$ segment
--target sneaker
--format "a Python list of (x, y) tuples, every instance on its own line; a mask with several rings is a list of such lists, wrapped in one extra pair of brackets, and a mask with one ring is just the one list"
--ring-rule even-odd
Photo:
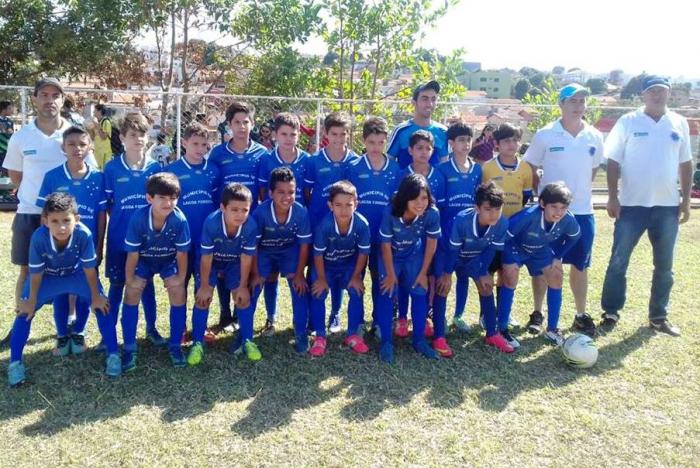
[(167, 345), (167, 341), (161, 336), (156, 328), (147, 331), (147, 339), (155, 346), (159, 347), (163, 347)]
[(8, 370), (8, 382), (11, 387), (15, 387), (21, 385), (26, 381), (26, 371), (24, 366), (21, 361), (16, 361), (9, 364)]
[(328, 328), (329, 332), (333, 334), (338, 333), (341, 331), (340, 321), (339, 316), (339, 314), (336, 314), (331, 317), (329, 321)]
[(414, 350), (422, 355), (428, 359), (439, 359), (438, 353), (434, 350), (428, 345), (427, 341), (421, 339), (417, 344), (413, 345)]
[(71, 339), (68, 335), (63, 337), (58, 337), (56, 340), (56, 346), (53, 351), (54, 356), (65, 357), (69, 355), (71, 351)]
[(106, 363), (105, 374), (110, 377), (117, 377), (121, 375), (122, 371), (122, 362), (121, 357), (118, 353), (114, 353), (107, 356)]
[(198, 365), (202, 361), (204, 354), (204, 348), (202, 343), (197, 342), (193, 344), (187, 357), (187, 364), (190, 366), (194, 366)]
[(669, 335), (674, 337), (678, 337), (681, 335), (680, 328), (674, 325), (669, 321), (665, 318), (660, 319), (650, 320), (650, 327), (655, 330)]
[(512, 348), (517, 349), (521, 346), (520, 345), (519, 341), (512, 336), (509, 331), (510, 330), (502, 330), (501, 329), (500, 334), (505, 340)]
[(582, 314), (576, 314), (573, 323), (572, 328), (575, 330), (585, 334), (592, 338), (596, 335), (596, 327), (594, 322), (590, 315), (586, 313)]
[(511, 314), (511, 315), (509, 318), (509, 326), (513, 328), (521, 327), (520, 326), (520, 324), (515, 317)]
[(492, 336), (488, 336), (485, 338), (485, 342), (488, 346), (492, 346), (496, 348), (505, 353), (512, 353), (516, 350), (498, 333)]
[(308, 338), (307, 336), (303, 336), (301, 337), (297, 337), (295, 340), (295, 349), (297, 353), (302, 354), (306, 353), (308, 349)]
[(426, 319), (424, 334), (425, 337), (430, 338), (434, 336), (434, 331), (433, 324), (431, 319)]
[(273, 321), (269, 319), (267, 319), (264, 327), (262, 331), (261, 332), (261, 336), (269, 337), (274, 335), (275, 331), (275, 326)]
[(543, 325), (544, 318), (541, 312), (536, 310), (530, 314), (528, 322), (526, 326), (527, 330), (530, 334), (536, 335), (541, 333)]
[(318, 336), (316, 336), (313, 340), (311, 348), (309, 350), (309, 354), (313, 357), (321, 357), (325, 355), (326, 351), (326, 338)]
[(123, 350), (122, 355), (122, 372), (130, 372), (136, 369), (137, 363), (137, 351)]
[(552, 344), (557, 346), (561, 346), (565, 340), (559, 329), (552, 329), (546, 331), (544, 335), (545, 339)]
[(78, 355), (84, 353), (86, 348), (85, 343), (85, 339), (83, 335), (77, 334), (73, 334), (70, 338), (70, 350), (72, 354)]
[(350, 348), (351, 351), (356, 354), (365, 354), (369, 352), (369, 348), (364, 341), (363, 338), (358, 335), (350, 335), (345, 338), (343, 342), (344, 345)]
[(387, 341), (381, 345), (379, 353), (381, 361), (388, 363), (393, 363), (394, 359), (394, 351), (392, 342)]
[(454, 356), (454, 352), (449, 346), (445, 338), (441, 337), (436, 339), (432, 343), (432, 347), (441, 357), (450, 358)]
[(247, 358), (251, 361), (256, 362), (262, 360), (262, 355), (259, 349), (256, 344), (252, 341), (246, 340), (244, 344), (243, 343), (243, 348)]
[(613, 331), (617, 324), (619, 320), (619, 316), (615, 313), (610, 313), (606, 312), (602, 314), (602, 319), (598, 327), (599, 331), (605, 333), (609, 333)]
[(401, 338), (406, 338), (409, 334), (408, 320), (399, 318), (396, 322), (394, 330), (394, 336)]
[(100, 353), (106, 353), (107, 349), (105, 344), (103, 340), (102, 339), (94, 349), (95, 352)]
[[(471, 329), (470, 325), (465, 321), (463, 317), (459, 316), (457, 316), (453, 318), (452, 323), (455, 329), (460, 332), (463, 333), (468, 333), (472, 330)], [(481, 317), (480, 320), (481, 322)]]
[(188, 364), (181, 347), (177, 346), (178, 347), (171, 348), (169, 352), (170, 359), (174, 367), (179, 368), (184, 368)]

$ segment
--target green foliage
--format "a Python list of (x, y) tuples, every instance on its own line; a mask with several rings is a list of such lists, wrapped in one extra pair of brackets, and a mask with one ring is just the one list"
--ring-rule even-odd
[(590, 89), (592, 95), (597, 95), (602, 94), (606, 92), (607, 88), (605, 80), (598, 78), (592, 78), (586, 81), (585, 86)]

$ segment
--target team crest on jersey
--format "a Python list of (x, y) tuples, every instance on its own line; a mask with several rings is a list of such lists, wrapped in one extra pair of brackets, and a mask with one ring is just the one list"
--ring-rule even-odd
[(596, 152), (596, 147), (592, 145), (590, 146), (589, 147), (589, 152), (590, 156), (594, 156)]
[(680, 140), (680, 136), (677, 132), (673, 131), (672, 133), (671, 131), (671, 137), (672, 141), (677, 142)]

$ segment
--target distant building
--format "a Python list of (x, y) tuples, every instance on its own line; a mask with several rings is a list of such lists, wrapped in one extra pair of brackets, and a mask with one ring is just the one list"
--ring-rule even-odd
[(463, 83), (470, 90), (485, 92), (488, 98), (506, 99), (510, 97), (513, 84), (513, 72), (501, 70), (488, 71), (481, 70), (471, 73), (464, 74)]

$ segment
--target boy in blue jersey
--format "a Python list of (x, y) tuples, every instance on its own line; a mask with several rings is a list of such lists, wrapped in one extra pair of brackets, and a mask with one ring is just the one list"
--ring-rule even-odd
[(125, 240), (125, 248), (127, 255), (125, 270), (126, 290), (122, 314), (122, 324), (124, 344), (122, 360), (124, 371), (133, 371), (136, 367), (136, 333), (138, 318), (138, 304), (148, 281), (152, 281), (154, 275), (159, 274), (163, 281), (167, 290), (170, 304), (170, 329), (169, 350), (171, 361), (175, 367), (186, 367), (186, 361), (181, 348), (181, 339), (185, 328), (186, 316), (186, 304), (185, 280), (187, 273), (188, 254), (191, 242), (187, 220), (181, 211), (176, 207), (180, 191), (179, 181), (173, 173), (158, 173), (149, 177), (146, 186), (148, 206), (141, 208), (131, 216)]
[[(240, 183), (247, 187), (253, 196), (252, 204), (250, 208), (251, 212), (257, 207), (259, 194), (258, 179), (260, 160), (269, 150), (265, 147), (251, 138), (251, 132), (254, 126), (255, 109), (252, 104), (245, 102), (232, 102), (226, 110), (225, 118), (232, 135), (228, 141), (216, 146), (211, 150), (208, 160), (218, 166), (220, 173), (220, 192), (227, 185), (231, 183)], [(219, 323), (211, 329), (212, 334), (216, 334), (222, 330), (236, 324), (237, 318), (232, 313), (230, 305), (231, 291), (227, 290), (222, 279), (217, 285), (220, 307)]]
[(224, 188), (219, 209), (208, 216), (202, 230), (201, 237), (199, 270), (196, 274), (197, 292), (192, 318), (193, 326), (193, 345), (187, 358), (188, 364), (192, 366), (199, 364), (204, 354), (204, 337), (208, 315), (208, 308), (212, 299), (214, 286), (218, 284), (217, 278), (221, 277), (227, 290), (231, 290), (240, 323), (238, 336), (232, 347), (233, 352), (243, 351), (251, 361), (261, 360), (261, 353), (253, 341), (253, 319), (259, 287), (255, 287), (251, 293), (250, 275), (257, 244), (258, 230), (255, 222), (249, 215), (252, 202), (252, 195), (249, 189), (240, 183), (231, 183)]
[[(129, 113), (124, 117), (120, 129), (120, 137), (124, 146), (124, 153), (117, 155), (105, 165), (104, 172), (105, 192), (109, 217), (107, 228), (106, 266), (105, 274), (110, 282), (108, 295), (110, 303), (110, 314), (116, 325), (124, 294), (126, 253), (124, 249), (124, 240), (131, 216), (137, 210), (147, 205), (145, 187), (147, 178), (161, 169), (158, 163), (146, 157), (145, 152), (149, 123), (141, 113)], [(167, 343), (156, 328), (156, 303), (153, 283), (149, 282), (144, 290), (142, 297), (148, 339), (157, 346), (163, 346)]]
[(380, 265), (381, 289), (376, 319), (381, 330), (381, 340), (380, 357), (382, 361), (393, 362), (393, 347), (391, 331), (392, 313), (392, 296), (397, 293), (401, 295), (410, 295), (413, 324), (412, 343), (415, 351), (430, 359), (438, 359), (438, 355), (427, 343), (424, 336), (424, 331), (427, 314), (428, 271), (437, 247), (437, 241), (441, 235), (439, 213), (434, 203), (427, 180), (421, 174), (411, 174), (402, 180), (390, 206), (386, 209), (380, 230), (382, 258)]
[[(65, 163), (47, 172), (41, 185), (36, 205), (43, 208), (47, 198), (53, 192), (63, 192), (71, 194), (76, 200), (81, 223), (89, 229), (96, 249), (97, 265), (101, 263), (106, 220), (106, 200), (104, 196), (104, 183), (103, 174), (87, 165), (85, 159), (91, 149), (91, 140), (87, 131), (81, 127), (71, 127), (63, 133), (62, 149), (66, 155)], [(76, 300), (76, 321), (69, 328), (69, 295), (54, 299), (54, 319), (57, 331), (58, 341), (55, 353), (63, 357), (70, 353), (79, 354), (85, 350), (84, 334), (90, 311), (89, 300)]]
[[(352, 122), (350, 116), (342, 112), (335, 112), (326, 116), (324, 123), (325, 134), (328, 141), (328, 145), (312, 157), (308, 158), (305, 179), (305, 193), (310, 219), (320, 221), (329, 213), (328, 205), (330, 188), (335, 183), (347, 177), (348, 166), (359, 157), (348, 147), (348, 139), (350, 134)], [(331, 289), (331, 312), (329, 318), (329, 332), (334, 333), (340, 332), (340, 325), (338, 315), (342, 300), (342, 288), (340, 289)]]
[(348, 181), (338, 181), (330, 187), (328, 204), (332, 213), (327, 214), (315, 229), (314, 240), (314, 261), (311, 275), (312, 293), (310, 306), (312, 324), (316, 334), (309, 352), (314, 357), (324, 356), (326, 349), (325, 302), (329, 289), (348, 290), (349, 296), (347, 337), (344, 342), (355, 354), (366, 354), (369, 350), (358, 331), (364, 314), (363, 298), (364, 290), (363, 278), (370, 250), (370, 231), (366, 219), (356, 212), (357, 202), (357, 190)]
[(503, 284), (498, 303), (498, 320), (499, 330), (507, 330), (520, 267), (526, 265), (531, 277), (544, 276), (547, 286), (548, 323), (545, 338), (554, 344), (561, 345), (564, 339), (558, 328), (558, 320), (561, 307), (563, 274), (562, 259), (575, 243), (581, 235), (579, 226), (574, 216), (567, 210), (572, 198), (571, 192), (562, 182), (547, 184), (541, 192), (538, 205), (524, 209), (510, 217), (506, 241), (502, 257)]
[(399, 181), (399, 168), (397, 162), (385, 154), (385, 149), (388, 132), (387, 122), (383, 118), (377, 117), (368, 117), (363, 124), (363, 140), (366, 153), (348, 167), (348, 179), (356, 188), (359, 201), (357, 211), (367, 220), (370, 227), (370, 240), (371, 244), (369, 260), (369, 266), (372, 283), (371, 293), (373, 306), (372, 315), (375, 319), (380, 295), (379, 268), (381, 260), (380, 249), (379, 230), (384, 212), (397, 188)]
[[(286, 277), (290, 288), (294, 329), (296, 341), (295, 348), (298, 353), (306, 353), (308, 346), (307, 326), (308, 314), (308, 285), (304, 274), (308, 258), (309, 247), (312, 242), (312, 236), (307, 209), (295, 200), (296, 186), (294, 174), (289, 167), (277, 167), (270, 174), (270, 199), (260, 204), (253, 214), (253, 218), (257, 225), (260, 234), (255, 283), (261, 282), (257, 275), (264, 279), (275, 278), (279, 275)], [(274, 317), (268, 314), (266, 329), (274, 332)]]
[(96, 313), (99, 328), (108, 350), (106, 373), (111, 376), (118, 376), (121, 372), (121, 361), (119, 357), (115, 326), (108, 316), (108, 301), (101, 293), (96, 267), (97, 259), (91, 234), (87, 228), (79, 222), (80, 218), (75, 200), (71, 195), (64, 193), (54, 193), (46, 198), (42, 213), (43, 225), (34, 232), (30, 241), (29, 262), (30, 277), (25, 282), (18, 314), (13, 325), (10, 344), (11, 348), (8, 380), (11, 387), (25, 382), (26, 374), (22, 359), (23, 350), (29, 337), (32, 318), (37, 310), (57, 297), (74, 294), (92, 306)]
[(389, 143), (388, 154), (396, 159), (402, 169), (409, 165), (412, 160), (408, 150), (410, 137), (418, 130), (426, 130), (434, 136), (434, 148), (429, 162), (435, 167), (447, 157), (449, 150), (447, 145), (446, 128), (441, 124), (431, 120), (432, 113), (436, 107), (440, 86), (437, 81), (431, 81), (415, 88), (412, 99), (414, 107), (414, 117), (402, 123), (393, 130)]
[(511, 353), (515, 349), (497, 332), (497, 314), (493, 291), (493, 279), (488, 270), (496, 252), (502, 251), (508, 227), (508, 220), (502, 216), (504, 193), (495, 183), (489, 182), (478, 187), (475, 198), (476, 204), (474, 208), (465, 209), (457, 215), (453, 222), (449, 239), (450, 251), (446, 259), (443, 272), (437, 281), (433, 309), (433, 319), (435, 323), (435, 338), (431, 346), (442, 356), (450, 358), (454, 354), (445, 340), (446, 318), (446, 302), (451, 286), (453, 271), (459, 280), (468, 286), (468, 279), (472, 278), (478, 290), (481, 309), (484, 317), (487, 345), (493, 346), (506, 353)]
[[(439, 242), (434, 265), (435, 274), (438, 278), (443, 272), (445, 261), (450, 254), (449, 235), (452, 230), (452, 224), (458, 213), (474, 206), (476, 190), (482, 180), (482, 171), (481, 166), (470, 159), (469, 155), (472, 145), (473, 130), (462, 121), (451, 124), (447, 131), (447, 137), (449, 145), (452, 150), (449, 159), (438, 166), (438, 170), (443, 174), (445, 181), (445, 201), (440, 210), (442, 231), (444, 235)], [(455, 288), (455, 312), (452, 322), (456, 329), (465, 333), (470, 331), (470, 327), (462, 317), (464, 312), (467, 300), (468, 277), (463, 275), (457, 277)]]

